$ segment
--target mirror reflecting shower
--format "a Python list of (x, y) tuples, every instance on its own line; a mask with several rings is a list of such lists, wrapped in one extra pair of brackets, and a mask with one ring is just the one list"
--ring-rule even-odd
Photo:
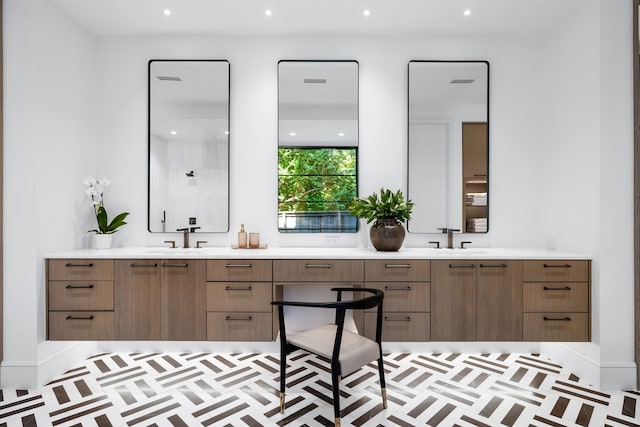
[(190, 227), (202, 232), (228, 232), (229, 225), (229, 62), (220, 60), (150, 60), (149, 65), (149, 121), (148, 125), (149, 163), (148, 228), (150, 232), (174, 232), (179, 228)]

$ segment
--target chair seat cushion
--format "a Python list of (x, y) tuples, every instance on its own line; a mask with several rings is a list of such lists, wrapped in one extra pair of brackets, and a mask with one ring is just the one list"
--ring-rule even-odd
[[(344, 377), (357, 370), (369, 363), (380, 358), (380, 353), (378, 345), (375, 341), (347, 330), (343, 330), (342, 340), (339, 359), (341, 370), (340, 374)], [(321, 356), (331, 360), (333, 349), (337, 326), (330, 324), (315, 328), (287, 338), (288, 343), (292, 344), (300, 348)]]

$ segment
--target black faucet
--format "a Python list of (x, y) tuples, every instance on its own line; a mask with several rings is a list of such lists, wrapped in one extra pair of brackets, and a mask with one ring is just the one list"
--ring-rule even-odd
[(180, 228), (175, 231), (179, 231), (183, 232), (183, 247), (185, 248), (189, 248), (189, 234), (190, 232), (194, 232), (198, 229), (200, 229), (200, 227), (187, 227), (183, 228)]
[(453, 243), (453, 233), (458, 231), (459, 233), (460, 229), (456, 229), (444, 227), (445, 228), (437, 228), (442, 231), (443, 234), (447, 234), (447, 247), (448, 249), (452, 249), (454, 248)]

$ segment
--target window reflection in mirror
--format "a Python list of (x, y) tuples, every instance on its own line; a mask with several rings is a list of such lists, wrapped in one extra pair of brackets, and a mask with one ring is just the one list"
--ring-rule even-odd
[(201, 232), (228, 232), (229, 225), (229, 62), (217, 60), (150, 60), (149, 65), (149, 196), (148, 228), (150, 232), (174, 232), (179, 228), (194, 228)]
[(440, 233), (439, 228), (448, 227), (471, 233), (484, 233), (488, 231), (489, 209), (488, 203), (489, 95), (489, 64), (485, 61), (410, 61), (408, 69), (408, 197), (415, 202), (412, 218), (408, 223), (408, 231), (412, 233)]
[(349, 214), (347, 207), (357, 194), (358, 101), (358, 63), (354, 61), (280, 61), (278, 65), (278, 113), (279, 117), (278, 164), (278, 227), (280, 232), (357, 232), (357, 219)]

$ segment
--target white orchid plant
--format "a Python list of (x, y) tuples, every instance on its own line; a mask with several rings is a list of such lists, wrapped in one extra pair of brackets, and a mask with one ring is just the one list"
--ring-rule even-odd
[(109, 186), (110, 182), (105, 176), (99, 179), (95, 176), (89, 176), (82, 181), (87, 187), (85, 192), (90, 199), (93, 210), (97, 220), (98, 228), (88, 231), (100, 234), (111, 234), (117, 232), (118, 228), (126, 224), (124, 220), (129, 214), (128, 212), (124, 212), (118, 215), (109, 223), (107, 213), (104, 207), (104, 199), (103, 195), (105, 187)]

